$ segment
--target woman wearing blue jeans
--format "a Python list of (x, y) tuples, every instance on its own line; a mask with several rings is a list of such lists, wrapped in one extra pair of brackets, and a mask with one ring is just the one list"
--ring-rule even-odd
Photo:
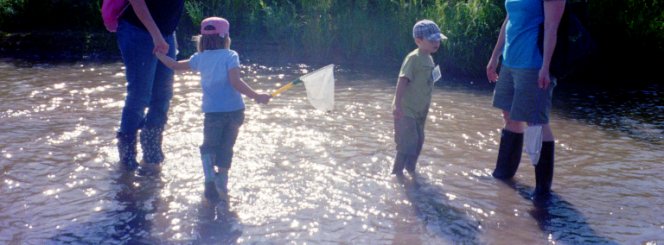
[(159, 62), (154, 53), (164, 53), (171, 57), (175, 57), (176, 48), (175, 31), (183, 11), (184, 0), (129, 0), (130, 5), (124, 12), (120, 18), (117, 33), (117, 39), (126, 71), (127, 91), (119, 130), (117, 134), (120, 162), (127, 170), (135, 170), (138, 166), (136, 159), (137, 136), (140, 128), (140, 140), (143, 153), (143, 163), (149, 165), (156, 165), (164, 161), (164, 156), (161, 149), (162, 133), (166, 124), (169, 107), (173, 92), (173, 71)]

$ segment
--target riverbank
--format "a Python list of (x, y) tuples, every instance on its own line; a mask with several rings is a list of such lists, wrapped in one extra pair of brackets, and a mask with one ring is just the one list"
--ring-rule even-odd
[[(9, 33), (0, 31), (0, 59), (10, 59), (18, 66), (31, 66), (35, 64), (48, 63), (93, 62), (97, 63), (118, 62), (122, 59), (117, 46), (115, 33), (97, 32), (92, 33), (79, 31), (49, 32)], [(283, 47), (273, 42), (269, 42), (234, 38), (232, 42), (232, 48), (240, 53), (241, 59), (268, 65), (274, 65), (294, 63), (305, 63), (313, 66), (324, 65), (331, 63), (343, 65), (349, 67), (359, 67), (374, 70), (398, 70), (400, 64), (396, 61), (364, 62), (353, 59), (347, 59), (339, 55), (323, 56), (309, 55), (303, 56), (290, 49)], [(185, 59), (195, 51), (195, 46), (189, 37), (178, 36), (179, 50), (178, 59)]]
[(0, 57), (18, 59), (28, 62), (40, 63), (47, 62), (88, 61), (116, 61), (121, 59), (115, 40), (115, 35), (111, 33), (93, 33), (77, 31), (64, 31), (62, 32), (38, 32), (12, 33), (0, 32)]
[[(106, 32), (63, 31), (59, 32), (48, 31), (16, 33), (9, 33), (0, 31), (0, 59), (10, 59), (18, 66), (29, 66), (42, 63), (54, 63), (87, 62), (104, 63), (121, 61), (121, 56), (117, 46), (115, 34)], [(335, 53), (328, 55), (321, 55), (316, 53), (306, 54), (278, 44), (262, 40), (249, 40), (233, 38), (232, 48), (240, 53), (242, 59), (267, 65), (278, 66), (282, 64), (302, 63), (314, 66), (321, 66), (331, 63), (358, 69), (366, 69), (374, 71), (398, 71), (400, 64), (400, 60), (385, 59), (368, 61), (354, 58), (345, 57), (340, 53)], [(621, 55), (613, 54), (609, 55), (604, 52), (599, 51), (594, 60), (576, 74), (563, 80), (564, 83), (580, 83), (592, 86), (624, 86), (624, 81), (628, 81), (630, 86), (635, 85), (659, 84), (661, 80), (654, 75), (656, 64), (639, 61), (627, 62), (635, 59)], [(475, 75), (461, 75), (447, 67), (441, 67), (447, 75), (449, 80), (460, 81), (485, 81), (485, 76), (482, 72)], [(195, 51), (195, 45), (190, 41), (190, 37), (179, 36), (179, 59), (186, 58)], [(435, 62), (441, 63), (442, 59)]]

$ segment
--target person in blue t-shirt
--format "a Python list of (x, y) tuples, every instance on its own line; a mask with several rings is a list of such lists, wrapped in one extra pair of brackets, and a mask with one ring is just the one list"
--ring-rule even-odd
[[(535, 197), (549, 195), (553, 176), (554, 146), (554, 136), (549, 124), (549, 115), (553, 90), (556, 84), (556, 79), (549, 72), (551, 59), (556, 43), (557, 30), (565, 7), (565, 0), (505, 0), (507, 15), (503, 23), (493, 52), (486, 68), (487, 77), (490, 82), (496, 82), (493, 100), (493, 106), (502, 110), (505, 126), (502, 131), (496, 167), (492, 175), (499, 179), (511, 179), (517, 170), (521, 157), (524, 138), (524, 121), (531, 125), (540, 125), (542, 129), (542, 144), (540, 156), (535, 168), (536, 178)], [(538, 46), (538, 35), (541, 25), (543, 25), (543, 49), (540, 53)], [(499, 76), (497, 72), (498, 62), (502, 54), (502, 63)]]
[(161, 53), (156, 53), (157, 58), (167, 66), (175, 70), (192, 70), (201, 72), (201, 85), (203, 93), (202, 104), (202, 110), (205, 114), (204, 125), (204, 140), (200, 150), (205, 180), (205, 197), (211, 200), (219, 199), (219, 192), (227, 195), (228, 172), (231, 166), (234, 145), (238, 135), (240, 127), (243, 123), (245, 106), (241, 94), (248, 96), (260, 104), (267, 104), (272, 97), (268, 94), (260, 94), (256, 92), (240, 78), (240, 65), (238, 53), (230, 49), (229, 22), (221, 17), (210, 17), (203, 20), (201, 24), (201, 34), (198, 38), (198, 51), (188, 59), (177, 61)]

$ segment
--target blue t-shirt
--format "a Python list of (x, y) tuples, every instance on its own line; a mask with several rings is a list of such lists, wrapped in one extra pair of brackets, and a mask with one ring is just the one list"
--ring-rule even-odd
[(542, 0), (505, 0), (505, 6), (508, 16), (508, 21), (506, 27), (506, 36), (505, 45), (503, 51), (503, 64), (511, 68), (538, 69), (542, 66), (543, 59), (538, 47), (538, 37), (539, 27), (544, 21)]
[(241, 95), (232, 85), (229, 79), (229, 70), (235, 68), (239, 68), (240, 64), (238, 55), (235, 51), (227, 49), (219, 49), (217, 50), (207, 50), (200, 53), (195, 53), (190, 57), (189, 64), (192, 70), (200, 72), (201, 78), (201, 86), (203, 94), (202, 103), (202, 111), (206, 113), (213, 112), (230, 112), (246, 108)]

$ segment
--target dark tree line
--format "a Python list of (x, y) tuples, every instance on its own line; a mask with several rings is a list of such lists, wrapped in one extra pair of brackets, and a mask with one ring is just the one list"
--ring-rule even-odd
[[(186, 0), (186, 13), (178, 28), (180, 43), (189, 44), (190, 36), (196, 35), (198, 22), (205, 16), (216, 15), (225, 17), (232, 23), (231, 34), (237, 40), (251, 40), (255, 43), (276, 45), (295, 57), (310, 59), (321, 58), (336, 60), (351, 60), (362, 63), (381, 61), (392, 67), (397, 66), (403, 55), (414, 47), (410, 34), (411, 24), (420, 19), (427, 18), (436, 21), (450, 39), (443, 43), (442, 49), (435, 58), (450, 73), (457, 75), (482, 76), (485, 63), (492, 48), (504, 15), (503, 0), (233, 0)], [(598, 42), (599, 52), (585, 73), (593, 75), (609, 70), (615, 71), (628, 70), (633, 73), (606, 75), (607, 78), (628, 77), (649, 77), (657, 67), (646, 61), (659, 59), (664, 53), (664, 2), (656, 0), (566, 0), (575, 5), (573, 9), (581, 14), (588, 28)], [(95, 38), (105, 32), (101, 20), (99, 10), (102, 0), (0, 0), (0, 31), (5, 36), (17, 33), (80, 33), (85, 42), (96, 42)], [(187, 55), (194, 51), (193, 45), (182, 45), (182, 55)], [(6, 50), (11, 44), (0, 44)], [(115, 42), (109, 41), (107, 45), (112, 46)]]

